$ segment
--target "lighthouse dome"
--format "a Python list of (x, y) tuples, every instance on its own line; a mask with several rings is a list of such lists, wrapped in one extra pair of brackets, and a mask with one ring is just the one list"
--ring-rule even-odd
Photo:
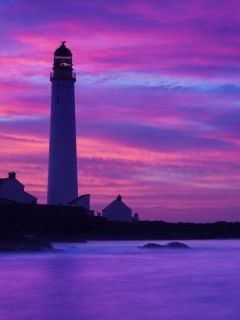
[(63, 57), (68, 56), (72, 56), (72, 54), (70, 50), (66, 47), (65, 42), (67, 41), (62, 41), (62, 42), (61, 46), (57, 49), (56, 50), (54, 53), (54, 56), (59, 56)]

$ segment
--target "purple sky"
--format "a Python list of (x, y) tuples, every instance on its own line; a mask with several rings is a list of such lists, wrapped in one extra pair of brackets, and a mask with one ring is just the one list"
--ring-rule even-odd
[(240, 221), (240, 46), (240, 0), (123, 0), (119, 1), (107, 0), (32, 1), (22, 0), (1, 0), (0, 10), (1, 49), (0, 54), (1, 69), (0, 86), (0, 177), (4, 179), (9, 171), (17, 171), (17, 177), (25, 186), (25, 190), (38, 198), (38, 203), (46, 203), (50, 103), (51, 85), (49, 79), (53, 61), (53, 52), (60, 44), (59, 40), (65, 40), (73, 55), (74, 70), (77, 74), (76, 97), (79, 194), (91, 193), (91, 208), (100, 211), (120, 193), (123, 197), (123, 201), (145, 220), (209, 222), (223, 220)]

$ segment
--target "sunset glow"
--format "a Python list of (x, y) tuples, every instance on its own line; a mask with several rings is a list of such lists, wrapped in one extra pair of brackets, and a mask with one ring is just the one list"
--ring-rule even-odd
[(1, 68), (0, 89), (0, 178), (7, 177), (8, 171), (15, 171), (19, 181), (25, 185), (25, 190), (38, 198), (38, 203), (46, 203), (47, 187), (51, 84), (49, 78), (53, 62), (53, 53), (63, 39), (73, 54), (73, 66), (77, 76), (75, 91), (76, 105), (79, 195), (91, 193), (91, 208), (99, 212), (120, 193), (123, 197), (123, 201), (144, 220), (211, 222), (221, 220), (240, 221), (240, 43), (239, 31), (240, 19), (240, 2), (233, 0), (172, 1), (140, 0), (102, 1), (90, 0), (49, 1), (3, 0), (0, 5), (1, 48), (0, 57)]

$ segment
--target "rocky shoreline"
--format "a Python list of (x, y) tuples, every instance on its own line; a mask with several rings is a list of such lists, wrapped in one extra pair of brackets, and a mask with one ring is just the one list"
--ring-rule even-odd
[[(0, 253), (45, 253), (64, 252), (64, 250), (54, 248), (51, 243), (41, 239), (37, 239), (36, 237), (19, 235), (12, 236), (8, 236), (0, 239)], [(170, 242), (164, 245), (156, 243), (151, 242), (137, 248), (142, 249), (190, 249), (189, 246), (181, 242)], [(80, 243), (87, 243), (87, 241), (80, 241)]]
[(0, 253), (38, 253), (45, 252), (43, 253), (50, 252), (59, 252), (63, 250), (55, 249), (49, 242), (33, 237), (28, 237), (20, 235), (14, 235), (16, 236), (1, 237), (0, 242)]

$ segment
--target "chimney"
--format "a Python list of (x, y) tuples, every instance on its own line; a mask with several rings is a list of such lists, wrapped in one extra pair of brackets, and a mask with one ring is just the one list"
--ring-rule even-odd
[(16, 178), (16, 173), (14, 172), (10, 172), (8, 173), (9, 177), (7, 178), (14, 179)]
[(116, 199), (118, 201), (122, 201), (122, 199), (121, 195), (118, 195)]

